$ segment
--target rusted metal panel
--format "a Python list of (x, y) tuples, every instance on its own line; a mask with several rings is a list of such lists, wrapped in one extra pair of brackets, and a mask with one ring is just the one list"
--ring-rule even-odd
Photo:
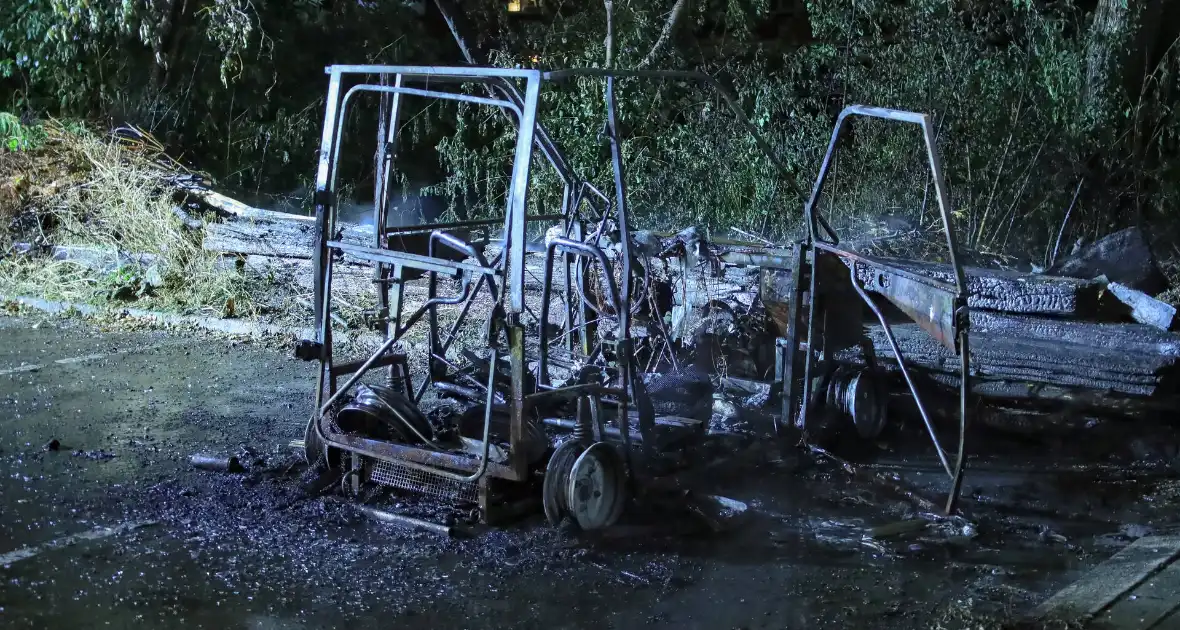
[(790, 316), (792, 299), (795, 288), (796, 271), (769, 268), (761, 268), (759, 275), (759, 293), (767, 314), (768, 323), (777, 336), (782, 337), (787, 335), (791, 321)]
[[(480, 459), (465, 455), (455, 454), (413, 447), (390, 442), (371, 440), (362, 437), (336, 433), (329, 434), (333, 446), (384, 460), (392, 460), (416, 463), (434, 469), (468, 472), (474, 472), (480, 468)], [(487, 462), (487, 473), (495, 477), (512, 480), (521, 480), (512, 468), (493, 462)]]
[[(903, 312), (911, 319), (929, 333), (935, 340), (952, 350), (956, 349), (955, 303), (954, 294), (914, 280), (907, 275), (898, 274), (893, 269), (878, 265), (867, 276), (869, 280), (864, 283), (865, 290), (879, 294)], [(852, 263), (860, 266), (864, 263)]]

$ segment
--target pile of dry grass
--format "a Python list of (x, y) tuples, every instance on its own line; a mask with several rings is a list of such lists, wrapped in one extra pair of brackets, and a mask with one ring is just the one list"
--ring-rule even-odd
[[(202, 231), (189, 229), (174, 211), (172, 178), (184, 170), (167, 157), (152, 136), (133, 129), (107, 138), (81, 128), (52, 122), (45, 124), (45, 141), (32, 150), (0, 153), (0, 243), (7, 255), (0, 262), (0, 293), (94, 303), (115, 300), (137, 300), (140, 307), (203, 312), (226, 316), (253, 314), (254, 307), (243, 276), (218, 264), (218, 256), (201, 248)], [(45, 246), (78, 246), (112, 253), (111, 260), (118, 262), (120, 253), (134, 255), (135, 260), (151, 260), (150, 269), (139, 262), (101, 269), (44, 255), (15, 253), (12, 246), (18, 241), (30, 242), (43, 252)]]
[(35, 161), (29, 153), (9, 151), (0, 147), (0, 247), (6, 252), (11, 249), (14, 240), (20, 231), (18, 224), (31, 193), (29, 184), (31, 172)]

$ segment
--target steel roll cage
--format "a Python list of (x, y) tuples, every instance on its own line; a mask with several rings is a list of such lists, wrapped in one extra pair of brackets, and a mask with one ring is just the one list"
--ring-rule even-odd
[[(783, 419), (790, 419), (797, 412), (796, 424), (806, 432), (809, 407), (812, 403), (812, 374), (817, 362), (815, 352), (817, 337), (820, 274), (816, 262), (821, 256), (832, 255), (844, 260), (850, 269), (851, 286), (880, 323), (941, 464), (952, 481), (944, 508), (947, 513), (953, 512), (959, 497), (966, 459), (967, 404), (970, 391), (969, 316), (967, 284), (950, 211), (950, 202), (932, 127), (927, 114), (863, 105), (851, 105), (842, 110), (837, 119), (819, 171), (804, 210), (807, 229), (800, 257), (800, 270), (807, 256), (811, 258), (804, 372), (801, 384), (796, 385), (793, 375), (794, 361), (785, 362)], [(893, 284), (866, 290), (857, 278), (857, 266), (867, 262), (867, 258), (839, 244), (838, 236), (819, 212), (818, 207), (839, 141), (853, 117), (871, 118), (917, 125), (921, 130), (940, 213), (942, 228), (954, 277), (953, 285), (879, 260), (872, 260), (872, 267), (884, 277), (896, 279)], [(926, 405), (907, 367), (890, 325), (878, 304), (869, 295), (870, 290), (890, 301), (937, 340), (960, 356), (959, 419), (959, 443), (954, 463), (949, 462)], [(790, 310), (790, 327), (786, 344), (791, 352), (799, 348), (798, 309), (802, 299), (801, 275), (795, 274), (796, 287)]]
[[(589, 259), (605, 265), (605, 257), (595, 253), (597, 240), (589, 245), (573, 239), (582, 239), (579, 217), (583, 201), (600, 211), (599, 234), (608, 219), (615, 218), (620, 234), (622, 270), (617, 302), (627, 303), (632, 293), (632, 257), (626, 194), (614, 93), (615, 78), (670, 79), (694, 81), (714, 88), (777, 168), (783, 165), (741, 110), (734, 96), (713, 78), (703, 73), (672, 71), (609, 71), (582, 69), (547, 72), (525, 69), (375, 65), (335, 65), (325, 69), (330, 78), (316, 180), (315, 203), (318, 235), (315, 259), (314, 305), (317, 340), (323, 347), (321, 362), (330, 367), (330, 298), (333, 254), (345, 254), (391, 268), (396, 276), (405, 268), (421, 270), (430, 275), (431, 299), (403, 326), (393, 324), (388, 339), (396, 341), (424, 312), (433, 323), (436, 305), (465, 303), (464, 314), (483, 283), (504, 274), (505, 326), (508, 332), (512, 387), (508, 397), (511, 412), (513, 438), (519, 437), (528, 399), (537, 392), (525, 392), (524, 332), (519, 319), (526, 310), (523, 291), (526, 224), (526, 198), (533, 145), (540, 149), (565, 184), (561, 217), (565, 223), (560, 251), (566, 270), (567, 297), (572, 274), (580, 285), (582, 272)], [(378, 150), (380, 187), (374, 210), (376, 225), (385, 226), (388, 169), (380, 170), (395, 148), (398, 107), (403, 96), (448, 100), (495, 107), (509, 115), (518, 132), (505, 218), (505, 247), (498, 263), (473, 265), (386, 249), (381, 241), (391, 235), (428, 231), (424, 228), (379, 230), (377, 248), (368, 248), (328, 238), (336, 229), (336, 180), (346, 115), (353, 98), (361, 92), (381, 94), (382, 102), (393, 101), (388, 117), (382, 112), (383, 141)], [(557, 81), (577, 77), (601, 78), (606, 80), (607, 128), (611, 143), (615, 190), (614, 199), (576, 175), (553, 140), (537, 120), (540, 86), (543, 81)], [(338, 391), (335, 386), (336, 373), (329, 367), (321, 368), (316, 408), (321, 417), (335, 400), (380, 360), (393, 344), (387, 341)], [(434, 296), (435, 277), (440, 273), (454, 277), (467, 273), (481, 275), (473, 290), (466, 282), (463, 295), (438, 300)], [(406, 85), (420, 82), (449, 84), (479, 83), (499, 99)], [(637, 386), (636, 366), (620, 365), (624, 387), (619, 399), (623, 419), (630, 399), (626, 392)], [(624, 351), (629, 347), (630, 308), (616, 306), (619, 343)], [(495, 219), (480, 222), (440, 223), (429, 226), (432, 243), (448, 229), (497, 224)], [(519, 480), (526, 474), (524, 461), (513, 455), (510, 474), (491, 468), (492, 473)], [(345, 77), (380, 75), (383, 84), (361, 83), (350, 86), (341, 98)], [(591, 325), (582, 318), (583, 350), (589, 353), (587, 328)], [(400, 320), (400, 299), (381, 299), (384, 313), (392, 300)], [(566, 324), (574, 320), (567, 300)], [(414, 397), (419, 398), (426, 385), (424, 381)], [(325, 380), (330, 394), (325, 402)], [(649, 417), (640, 427), (651, 425)], [(393, 86), (383, 83), (393, 77)], [(523, 92), (516, 82), (524, 81)]]
[[(608, 286), (617, 319), (617, 366), (622, 387), (608, 390), (618, 398), (621, 436), (628, 436), (628, 406), (633, 402), (638, 405), (641, 435), (649, 431), (654, 420), (631, 349), (630, 330), (634, 272), (626, 182), (619, 132), (616, 81), (625, 79), (678, 80), (702, 84), (716, 91), (762, 152), (782, 174), (788, 172), (784, 164), (742, 110), (735, 96), (711, 75), (687, 71), (581, 69), (555, 70), (383, 65), (335, 65), (325, 69), (330, 78), (316, 176), (315, 197), (317, 235), (314, 253), (314, 320), (321, 365), (317, 381), (316, 411), (309, 425), (320, 441), (347, 452), (390, 461), (454, 478), (457, 470), (474, 474), (460, 477), (479, 481), (486, 475), (521, 482), (530, 474), (523, 446), (525, 418), (536, 401), (581, 387), (552, 389), (545, 372), (550, 348), (546, 331), (553, 262), (559, 254), (564, 268), (566, 344), (573, 351), (573, 329), (580, 330), (582, 354), (599, 356), (589, 345), (592, 326), (585, 309), (584, 273), (592, 260), (606, 268), (609, 263), (598, 243), (608, 221), (613, 219), (619, 232), (619, 287)], [(796, 283), (786, 347), (797, 353), (801, 341), (798, 320), (803, 294), (802, 270), (810, 255), (809, 304), (801, 391), (796, 391), (793, 360), (785, 364), (783, 422), (789, 423), (798, 408), (798, 424), (805, 427), (812, 386), (819, 280), (814, 263), (822, 256), (837, 256), (850, 264), (853, 287), (882, 323), (939, 457), (954, 481), (946, 510), (952, 510), (960, 489), (966, 456), (966, 408), (969, 389), (969, 325), (966, 283), (949, 211), (949, 198), (927, 115), (875, 107), (851, 106), (840, 113), (804, 211), (807, 230), (795, 266)], [(389, 351), (406, 330), (426, 316), (430, 330), (430, 363), (443, 362), (457, 330), (486, 283), (495, 305), (485, 336), (493, 357), (499, 353), (499, 330), (506, 332), (510, 387), (505, 397), (510, 418), (510, 447), (507, 465), (488, 461), (486, 430), (481, 458), (324, 432), (325, 419), (332, 404), (370, 369), (394, 366)], [(886, 265), (888, 272), (920, 288), (903, 296), (861, 286), (855, 274), (860, 255), (841, 246), (837, 233), (817, 209), (839, 140), (851, 117), (868, 117), (917, 124), (922, 130), (955, 279), (954, 285)], [(455, 101), (497, 108), (517, 126), (505, 213), (502, 218), (387, 229), (389, 181), (403, 96)], [(957, 461), (951, 467), (883, 314), (867, 292), (875, 292), (891, 300), (912, 299), (951, 306), (921, 324), (961, 356), (960, 435)], [(614, 196), (605, 193), (578, 175), (538, 118), (541, 84), (583, 77), (605, 80), (606, 132), (610, 143)], [(335, 237), (337, 217), (336, 183), (345, 119), (354, 96), (363, 92), (380, 95), (374, 248), (347, 243)], [(332, 364), (331, 293), (333, 260), (344, 255), (375, 264), (380, 313), (386, 321), (386, 342), (365, 361), (346, 364), (355, 370), (342, 388), (335, 385), (343, 369)], [(563, 235), (548, 242), (545, 253), (537, 391), (528, 386), (524, 315), (531, 311), (524, 300), (528, 222), (561, 220)], [(539, 149), (560, 177), (563, 187), (560, 215), (526, 215), (533, 149)], [(499, 255), (490, 263), (449, 231), (494, 226), (503, 221), (504, 245)], [(428, 301), (401, 326), (403, 273), (407, 268), (424, 272), (429, 276)], [(427, 256), (389, 248), (391, 235), (429, 234)], [(445, 343), (440, 340), (436, 312), (438, 305), (464, 305)], [(489, 97), (405, 85), (419, 82), (483, 86)], [(459, 296), (437, 297), (437, 275), (463, 279), (463, 292)], [(598, 230), (585, 234), (581, 210), (583, 203), (598, 211)], [(435, 242), (476, 260), (475, 264), (435, 256)], [(342, 92), (345, 78), (379, 75), (381, 84), (359, 83)], [(486, 414), (492, 414), (496, 365), (490, 365)], [(436, 378), (433, 371), (414, 393), (406, 376), (407, 393), (416, 401)], [(583, 297), (575, 314), (574, 295)]]

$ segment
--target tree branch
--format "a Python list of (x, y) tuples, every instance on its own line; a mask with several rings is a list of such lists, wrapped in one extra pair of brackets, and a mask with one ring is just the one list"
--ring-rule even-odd
[(605, 0), (606, 18), (606, 35), (605, 42), (606, 55), (605, 68), (610, 69), (613, 64), (613, 0)]
[(680, 17), (685, 11), (689, 3), (688, 0), (677, 0), (671, 11), (659, 37), (649, 52), (637, 66), (638, 69), (642, 69), (648, 66), (653, 62), (660, 51), (670, 39)]

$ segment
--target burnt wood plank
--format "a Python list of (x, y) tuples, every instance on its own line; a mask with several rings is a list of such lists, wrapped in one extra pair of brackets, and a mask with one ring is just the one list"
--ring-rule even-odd
[(1122, 630), (1146, 630), (1154, 627), (1180, 607), (1180, 563), (1172, 562), (1131, 591), (1122, 596), (1100, 615), (1096, 619), (1100, 627)]
[[(1180, 335), (1137, 324), (1099, 323), (973, 311), (971, 315), (972, 375), (983, 379), (1096, 390), (1138, 396), (1150, 396), (1166, 392), (1174, 386), (1180, 360)], [(906, 323), (891, 326), (907, 364), (932, 372), (958, 375), (959, 357), (931, 337), (916, 324)], [(896, 369), (896, 363), (882, 326), (870, 324), (865, 330), (879, 361), (888, 368)], [(838, 353), (838, 360), (863, 363), (859, 348), (854, 348)]]
[(1043, 619), (1077, 620), (1088, 618), (1103, 610), (1120, 597), (1144, 581), (1153, 573), (1180, 555), (1180, 536), (1150, 536), (1139, 539), (1097, 567), (1085, 574), (1082, 578), (1058, 592), (1040, 605), (1031, 614), (1032, 618)]
[[(969, 307), (1002, 312), (1078, 317), (1091, 315), (1097, 312), (1103, 285), (1099, 282), (1074, 278), (1030, 274), (1016, 271), (965, 267)], [(870, 290), (876, 283), (873, 262), (896, 267), (945, 282), (954, 283), (954, 272), (949, 264), (887, 258), (867, 257), (869, 264), (857, 266), (858, 279)]]

